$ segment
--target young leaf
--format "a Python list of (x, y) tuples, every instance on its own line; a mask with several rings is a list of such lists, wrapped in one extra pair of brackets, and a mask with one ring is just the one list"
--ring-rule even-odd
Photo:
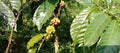
[(89, 10), (91, 10), (87, 8), (87, 9), (84, 10), (78, 15), (76, 17), (73, 21), (70, 29), (71, 36), (73, 40), (73, 42), (75, 45), (79, 43), (81, 45), (83, 45), (83, 38), (84, 40), (83, 36), (85, 35), (86, 28), (88, 24), (87, 16), (89, 15)]
[(120, 50), (118, 47), (120, 47), (120, 28), (117, 21), (115, 20), (114, 20), (110, 23), (111, 24), (107, 26), (109, 27), (107, 27), (105, 32), (101, 35), (101, 39), (99, 43), (98, 42), (97, 53), (119, 53), (119, 49)]
[(85, 33), (84, 40), (84, 46), (90, 46), (96, 43), (97, 42), (99, 37), (107, 25), (110, 21), (111, 20), (109, 16), (105, 14), (101, 13), (100, 15), (96, 16), (96, 17), (92, 22), (92, 24), (91, 22), (87, 29)]
[[(33, 18), (33, 22), (38, 28), (38, 30), (40, 30), (42, 26), (50, 17), (52, 15), (55, 8), (57, 6), (58, 0), (47, 0), (41, 4), (37, 9), (34, 14)], [(52, 1), (52, 2), (51, 3), (51, 1)]]
[(12, 9), (14, 9), (19, 10), (21, 6), (21, 1), (19, 0), (9, 0), (12, 7)]
[(29, 48), (34, 46), (34, 44), (35, 44), (41, 40), (42, 40), (42, 39), (44, 35), (45, 34), (39, 34), (34, 36), (28, 41), (27, 45), (27, 49), (31, 49)]
[[(16, 31), (16, 25), (17, 27), (16, 22), (16, 21), (13, 13), (8, 6), (6, 6), (1, 0), (0, 3), (0, 14), (4, 16), (2, 17), (7, 23), (8, 30), (7, 28), (8, 31), (13, 28), (14, 27), (15, 28), (14, 31)], [(10, 25), (10, 29), (9, 28)]]

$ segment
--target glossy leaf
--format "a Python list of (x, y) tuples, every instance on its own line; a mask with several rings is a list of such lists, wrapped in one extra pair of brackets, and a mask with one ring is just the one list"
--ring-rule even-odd
[(107, 26), (111, 19), (110, 18), (108, 15), (101, 13), (100, 15), (96, 16), (96, 17), (92, 22), (92, 24), (91, 22), (87, 29), (84, 37), (84, 46), (91, 46), (97, 42), (99, 37), (100, 37), (101, 34), (104, 30), (106, 26)]
[(102, 34), (100, 42), (98, 43), (97, 52), (98, 53), (119, 53), (120, 49), (119, 50), (120, 44), (120, 28), (117, 21), (115, 20), (114, 20), (110, 23), (111, 24), (107, 26), (109, 27), (107, 27), (105, 32)]
[[(1, 17), (5, 20), (3, 21), (6, 21), (7, 25), (6, 23), (7, 27), (7, 30), (10, 30), (14, 27), (15, 27), (14, 31), (16, 31), (16, 27), (17, 27), (15, 18), (13, 13), (10, 8), (1, 1), (0, 2), (0, 14), (4, 17)], [(10, 25), (10, 29), (9, 28)]]
[[(100, 10), (96, 9), (89, 15), (90, 19), (89, 17), (90, 21), (90, 24), (96, 17), (96, 16), (100, 15), (102, 12)], [(96, 7), (95, 6), (95, 8), (96, 8)]]
[[(56, 6), (57, 6), (58, 0), (47, 0), (41, 4), (37, 9), (34, 14), (33, 18), (33, 22), (38, 28), (38, 30), (40, 30), (43, 24), (51, 17)], [(51, 3), (51, 1), (52, 1), (52, 2)]]
[(27, 49), (30, 49), (28, 48), (32, 47), (41, 40), (42, 40), (42, 39), (44, 35), (45, 34), (39, 34), (34, 36), (28, 41), (27, 45)]
[(21, 6), (21, 1), (19, 0), (9, 0), (12, 7), (12, 9), (14, 9), (19, 10)]
[(78, 15), (76, 17), (73, 21), (70, 29), (71, 36), (75, 45), (79, 43), (81, 45), (83, 45), (83, 39), (85, 38), (83, 38), (85, 34), (86, 28), (88, 25), (88, 21), (87, 17), (89, 14), (89, 10), (91, 9), (88, 8), (84, 10)]

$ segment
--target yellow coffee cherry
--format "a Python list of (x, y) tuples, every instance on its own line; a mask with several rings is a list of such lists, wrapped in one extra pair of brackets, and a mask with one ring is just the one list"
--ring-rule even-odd
[(47, 34), (47, 36), (45, 36), (45, 41), (48, 41), (52, 36), (52, 34)]
[(54, 26), (50, 25), (52, 26), (48, 26), (46, 29), (46, 33), (49, 34), (56, 32), (55, 31), (55, 30)]

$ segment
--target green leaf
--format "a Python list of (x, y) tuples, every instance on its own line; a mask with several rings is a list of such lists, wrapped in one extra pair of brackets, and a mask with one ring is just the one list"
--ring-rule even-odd
[(96, 17), (96, 16), (100, 15), (102, 12), (95, 7), (96, 9), (89, 15), (90, 19), (89, 17), (90, 20), (90, 24)]
[(113, 0), (106, 0), (108, 6), (109, 5), (110, 5), (112, 1)]
[[(10, 8), (1, 1), (0, 2), (0, 13), (4, 16), (2, 18), (6, 21), (7, 25), (6, 23), (7, 27), (8, 32), (10, 30), (11, 30), (15, 24), (15, 28), (14, 31), (16, 31), (16, 21), (13, 13)], [(9, 28), (10, 25), (10, 29)]]
[(75, 0), (78, 2), (88, 7), (91, 7), (92, 5), (92, 4), (91, 0)]
[(8, 18), (12, 18), (15, 19), (13, 12), (10, 10), (10, 8), (1, 1), (0, 2), (0, 12), (5, 14)]
[(91, 9), (88, 8), (84, 10), (78, 15), (76, 17), (73, 21), (71, 25), (70, 31), (72, 39), (73, 39), (73, 42), (75, 45), (79, 43), (79, 45), (83, 45), (83, 39), (85, 38), (83, 38), (85, 34), (86, 28), (88, 25), (88, 21), (87, 17), (89, 14), (89, 10)]
[(99, 37), (107, 25), (110, 21), (111, 20), (109, 16), (105, 14), (101, 13), (100, 15), (96, 16), (96, 17), (92, 22), (92, 24), (91, 22), (87, 29), (85, 33), (84, 40), (84, 46), (90, 46), (96, 43), (97, 42)]
[(34, 46), (35, 44), (41, 40), (42, 40), (42, 39), (44, 35), (45, 34), (39, 34), (34, 36), (28, 41), (27, 45), (27, 49), (29, 49), (29, 48)]
[(109, 26), (108, 24), (108, 28), (107, 26), (106, 31), (102, 34), (100, 42), (98, 43), (97, 52), (98, 53), (119, 53), (119, 49), (120, 50), (118, 47), (120, 47), (120, 28), (117, 21), (115, 20), (113, 20), (110, 24)]
[(12, 9), (14, 9), (19, 10), (21, 6), (21, 1), (19, 0), (9, 0), (12, 7)]
[(22, 0), (22, 4), (26, 3), (28, 1), (26, 0)]
[[(57, 6), (58, 0), (47, 0), (41, 4), (37, 9), (34, 14), (33, 18), (33, 22), (38, 28), (38, 30), (40, 30), (43, 24), (51, 17), (56, 6)], [(52, 2), (51, 3), (51, 1), (52, 1)]]

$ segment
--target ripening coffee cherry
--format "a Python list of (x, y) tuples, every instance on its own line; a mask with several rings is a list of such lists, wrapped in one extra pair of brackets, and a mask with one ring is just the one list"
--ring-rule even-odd
[(50, 23), (51, 24), (56, 26), (57, 25), (61, 22), (60, 21), (58, 18), (53, 18)]

